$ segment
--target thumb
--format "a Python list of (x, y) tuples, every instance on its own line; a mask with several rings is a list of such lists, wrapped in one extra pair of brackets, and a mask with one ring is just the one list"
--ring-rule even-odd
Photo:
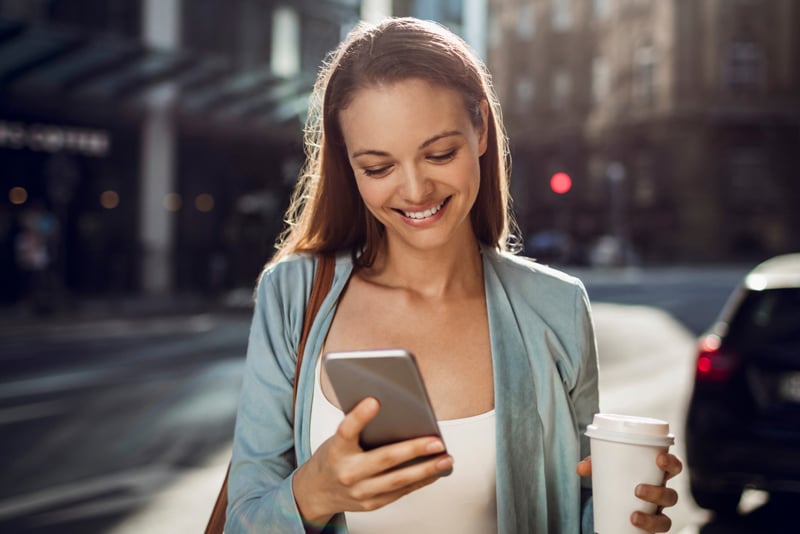
[(376, 398), (368, 397), (359, 402), (345, 417), (338, 427), (336, 435), (340, 438), (357, 444), (360, 435), (365, 426), (377, 415), (380, 409), (380, 405)]

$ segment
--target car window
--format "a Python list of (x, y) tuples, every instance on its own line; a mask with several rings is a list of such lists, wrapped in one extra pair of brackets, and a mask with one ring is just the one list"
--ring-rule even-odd
[(800, 288), (780, 288), (760, 291), (750, 291), (743, 300), (739, 309), (735, 314), (730, 324), (730, 337), (740, 341), (755, 342), (774, 342), (792, 340), (800, 340)]

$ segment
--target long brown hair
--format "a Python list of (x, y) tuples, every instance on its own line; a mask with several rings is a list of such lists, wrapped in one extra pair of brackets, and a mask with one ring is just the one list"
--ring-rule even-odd
[(453, 90), (462, 95), (466, 109), (476, 127), (482, 127), (481, 102), (488, 102), (488, 148), (480, 158), (480, 185), (478, 195), (470, 214), (473, 229), (479, 242), (505, 250), (510, 249), (510, 235), (514, 224), (510, 206), (508, 169), (510, 164), (507, 139), (502, 125), (500, 108), (485, 66), (462, 39), (437, 23), (410, 18), (389, 18), (376, 25), (359, 23), (327, 58), (317, 78), (311, 98), (305, 132), (306, 162), (295, 189), (286, 217), (286, 228), (279, 238), (274, 262), (294, 252), (337, 252), (349, 249), (357, 266), (368, 266), (373, 263), (383, 237), (383, 227), (365, 207), (360, 197), (348, 158), (339, 120), (339, 112), (348, 106), (357, 90), (377, 84), (388, 84), (414, 78)]

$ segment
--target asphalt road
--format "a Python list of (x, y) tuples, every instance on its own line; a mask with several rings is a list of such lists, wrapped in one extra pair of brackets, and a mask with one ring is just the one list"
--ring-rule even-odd
[[(227, 461), (249, 320), (248, 313), (210, 313), (132, 319), (104, 318), (0, 332), (0, 433), (0, 532), (114, 532), (195, 532), (202, 529)], [(682, 269), (573, 272), (584, 280), (594, 307), (601, 358), (601, 407), (605, 410), (648, 414), (669, 420), (678, 438), (675, 452), (681, 453), (682, 420), (692, 371), (694, 336), (711, 324), (743, 269), (713, 270)], [(684, 474), (671, 483), (682, 493), (681, 503), (669, 512), (675, 522), (673, 533), (694, 534), (773, 532), (776, 519), (783, 520), (786, 507), (774, 501), (763, 505), (764, 495), (750, 495), (743, 501), (745, 514), (732, 523), (714, 519), (691, 503)]]
[(232, 431), (249, 318), (245, 315), (201, 314), (151, 318), (97, 320), (23, 329), (19, 335), (2, 337), (2, 377), (0, 381), (0, 481), (0, 532), (105, 532), (120, 518), (147, 504), (155, 493), (228, 443)]
[(747, 266), (725, 266), (721, 267), (691, 267), (641, 268), (633, 267), (619, 270), (575, 269), (567, 267), (566, 271), (578, 277), (584, 282), (591, 301), (597, 302), (647, 306), (656, 308), (667, 313), (694, 335), (700, 334), (712, 324), (732, 291), (747, 272)]

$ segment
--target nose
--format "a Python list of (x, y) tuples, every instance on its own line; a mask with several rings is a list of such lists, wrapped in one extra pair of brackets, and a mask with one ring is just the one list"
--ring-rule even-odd
[(424, 171), (417, 166), (410, 165), (403, 174), (401, 188), (402, 197), (408, 202), (412, 204), (417, 204), (421, 203), (427, 199), (433, 189), (431, 180), (426, 175)]

